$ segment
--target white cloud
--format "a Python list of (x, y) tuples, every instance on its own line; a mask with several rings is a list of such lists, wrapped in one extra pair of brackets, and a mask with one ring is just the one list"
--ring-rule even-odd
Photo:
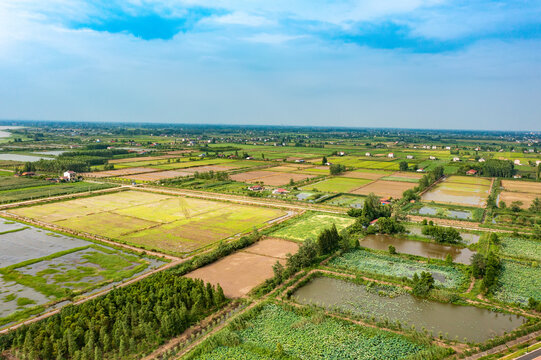
[(278, 45), (276, 44), (282, 44), (289, 41), (300, 39), (307, 36), (297, 35), (276, 34), (270, 33), (260, 33), (247, 37), (242, 39), (249, 42), (257, 43), (266, 44)]
[(214, 16), (203, 20), (203, 22), (208, 22), (217, 24), (232, 25), (240, 25), (253, 27), (268, 26), (276, 23), (262, 16), (254, 15), (243, 12), (235, 12), (220, 16)]

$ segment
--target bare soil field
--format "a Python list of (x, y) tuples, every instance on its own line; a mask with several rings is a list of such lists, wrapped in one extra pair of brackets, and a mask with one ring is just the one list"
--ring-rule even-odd
[(115, 177), (136, 174), (146, 173), (159, 171), (157, 169), (145, 167), (135, 167), (133, 168), (129, 168), (113, 170), (94, 172), (89, 172), (80, 174), (86, 178), (94, 178)]
[(505, 190), (515, 192), (532, 193), (541, 196), (541, 183), (537, 182), (516, 181), (510, 180), (502, 180), (501, 184)]
[(399, 177), (416, 179), (419, 179), (423, 177), (424, 175), (424, 174), (413, 172), (401, 172), (399, 171), (394, 173), (390, 176)]
[(351, 193), (355, 194), (366, 195), (373, 193), (381, 197), (387, 198), (391, 197), (396, 198), (401, 198), (404, 191), (413, 188), (417, 185), (415, 183), (403, 182), (388, 181), (382, 180), (378, 180), (374, 182), (353, 191)]
[(296, 182), (302, 180), (315, 177), (317, 175), (290, 173), (279, 172), (262, 170), (260, 171), (251, 171), (232, 175), (231, 178), (233, 180), (243, 182), (262, 182), (266, 185), (274, 186), (278, 186), (288, 184), (291, 178)]
[(390, 174), (390, 172), (379, 172), (359, 171), (350, 171), (345, 173), (341, 176), (345, 177), (354, 178), (359, 178), (373, 180), (377, 180)]
[(524, 209), (529, 208), (534, 199), (538, 197), (541, 197), (541, 193), (528, 193), (522, 192), (506, 191), (502, 191), (499, 195), (499, 202), (504, 201), (508, 207), (513, 201), (520, 201), (524, 204), (520, 207)]
[(189, 171), (171, 170), (166, 171), (156, 172), (144, 174), (137, 174), (124, 177), (130, 180), (141, 181), (155, 181), (179, 177), (189, 176), (194, 173)]
[(211, 171), (218, 172), (228, 171), (232, 170), (236, 168), (235, 166), (219, 165), (210, 165), (206, 166), (203, 166), (186, 168), (181, 171), (187, 172), (192, 174), (196, 172), (202, 173)]
[(163, 160), (163, 159), (178, 158), (178, 156), (176, 155), (161, 155), (163, 156), (159, 156), (139, 157), (125, 158), (121, 159), (117, 159), (109, 160), (109, 162), (107, 163), (114, 164), (125, 163), (142, 161)]
[(273, 276), (272, 266), (277, 261), (285, 264), (285, 252), (295, 253), (299, 245), (284, 240), (272, 239), (265, 239), (241, 251), (228, 256), (218, 261), (189, 273), (185, 276), (196, 279), (201, 279), (214, 285), (219, 284), (223, 289), (226, 296), (230, 298), (235, 298), (244, 296), (251, 290), (265, 280)]

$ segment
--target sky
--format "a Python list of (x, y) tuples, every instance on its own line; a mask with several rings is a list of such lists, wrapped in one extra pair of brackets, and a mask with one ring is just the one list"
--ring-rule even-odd
[(500, 130), (541, 130), (541, 0), (490, 1), (486, 0), (301, 0), (297, 1), (271, 0), (161, 0), (0, 0), (0, 119), (227, 124), (336, 126)]

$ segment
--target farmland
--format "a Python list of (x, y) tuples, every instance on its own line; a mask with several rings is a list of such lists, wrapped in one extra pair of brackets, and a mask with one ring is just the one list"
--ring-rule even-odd
[(450, 288), (456, 288), (463, 284), (466, 277), (464, 273), (453, 267), (447, 266), (423, 263), (395, 256), (391, 256), (364, 250), (353, 250), (339, 257), (332, 259), (329, 264), (338, 268), (375, 274), (399, 278), (405, 277), (410, 278), (416, 273), (423, 271), (431, 272), (437, 284)]
[(2, 266), (0, 270), (0, 305), (0, 326), (10, 322), (23, 319), (34, 312), (39, 312), (58, 301), (73, 295), (83, 294), (93, 289), (122, 281), (161, 265), (163, 262), (135, 255), (106, 246), (102, 246), (83, 240), (55, 233), (47, 232), (37, 228), (17, 223), (9, 222), (2, 225), (3, 229), (8, 228), (0, 236), (0, 259)]
[(503, 267), (502, 272), (499, 278), (500, 286), (494, 295), (498, 300), (509, 303), (515, 303), (528, 304), (528, 299), (532, 298), (538, 301), (541, 301), (541, 269), (538, 264), (522, 264), (518, 262), (507, 260), (503, 261)]
[(64, 183), (56, 184), (46, 183), (45, 185), (26, 187), (19, 187), (15, 189), (0, 191), (0, 203), (9, 203), (34, 199), (70, 194), (74, 194), (83, 192), (100, 190), (115, 187), (116, 185), (100, 183), (76, 182), (74, 183)]
[(354, 193), (352, 194), (367, 195), (373, 193), (380, 197), (387, 198), (401, 198), (404, 191), (414, 188), (416, 185), (416, 183), (401, 181), (394, 181), (378, 180), (355, 190), (350, 193)]
[(290, 173), (281, 172), (265, 171), (250, 171), (248, 172), (240, 173), (232, 175), (231, 178), (232, 180), (250, 183), (262, 183), (266, 185), (275, 186), (279, 186), (287, 184), (291, 181), (295, 182), (315, 177), (315, 175), (308, 174)]
[(282, 238), (295, 241), (304, 241), (308, 239), (315, 239), (322, 230), (330, 227), (334, 224), (339, 231), (350, 225), (355, 221), (351, 218), (327, 214), (308, 213), (284, 223), (283, 227), (272, 233), (273, 238), (274, 237)]
[(230, 298), (234, 298), (246, 295), (254, 287), (273, 275), (272, 267), (277, 260), (284, 264), (286, 255), (289, 253), (294, 254), (297, 250), (299, 246), (295, 243), (278, 239), (264, 239), (249, 247), (241, 251), (226, 257), (216, 262), (196, 270), (185, 276), (196, 279), (201, 279), (214, 285), (220, 284), (223, 289), (226, 296)]
[(111, 194), (14, 210), (16, 214), (61, 226), (65, 228), (115, 239), (147, 249), (158, 249), (165, 252), (179, 254), (193, 251), (210, 244), (264, 225), (268, 221), (286, 215), (284, 211), (275, 209), (222, 203), (211, 201), (134, 191), (126, 191)]
[(335, 177), (314, 183), (301, 188), (301, 189), (305, 190), (309, 190), (327, 192), (340, 192), (347, 193), (352, 191), (358, 188), (371, 182), (371, 180), (356, 178)]
[(499, 202), (504, 202), (509, 206), (512, 202), (519, 201), (523, 204), (520, 205), (521, 208), (525, 209), (529, 208), (533, 200), (538, 197), (541, 197), (541, 184), (532, 182), (519, 181), (507, 180), (503, 180), (502, 183), (503, 191), (499, 195)]
[(490, 181), (486, 179), (478, 179), (459, 176), (451, 176), (431, 189), (422, 196), (422, 200), (426, 202), (433, 201), (437, 203), (445, 203), (466, 206), (484, 207), (490, 190)]
[[(193, 353), (188, 359), (222, 359), (231, 358), (254, 359), (273, 359), (286, 353), (289, 357), (328, 358), (383, 359), (400, 359), (414, 354), (420, 356), (433, 352), (443, 354), (445, 350), (422, 344), (410, 338), (379, 330), (352, 324), (316, 313), (306, 314), (275, 304), (268, 304), (253, 311), (240, 327), (224, 330), (216, 336), (216, 341)], [(280, 344), (279, 351), (276, 344)]]
[(541, 261), (541, 242), (538, 241), (512, 237), (504, 237), (501, 241), (502, 250), (502, 254), (506, 256), (520, 258), (537, 261)]

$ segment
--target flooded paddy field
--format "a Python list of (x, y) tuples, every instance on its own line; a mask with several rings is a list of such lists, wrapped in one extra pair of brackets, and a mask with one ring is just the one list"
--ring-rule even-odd
[(490, 181), (478, 182), (471, 182), (478, 179), (467, 178), (459, 176), (451, 176), (428, 191), (421, 197), (422, 201), (427, 202), (445, 203), (466, 206), (484, 207), (490, 191)]
[(439, 206), (435, 204), (431, 205), (423, 205), (420, 207), (416, 207), (412, 209), (409, 213), (411, 214), (430, 217), (435, 217), (451, 219), (463, 220), (478, 221), (482, 218), (483, 210), (479, 208), (465, 208), (460, 207), (456, 208), (443, 206)]
[(42, 159), (46, 159), (47, 160), (51, 159), (51, 156), (47, 155), (48, 156), (43, 156), (35, 155), (37, 156), (11, 153), (4, 153), (0, 154), (0, 160), (18, 161), (23, 162), (33, 162), (38, 161)]
[(55, 233), (12, 221), (1, 221), (0, 226), (0, 285), (0, 327), (24, 319), (32, 314), (41, 312), (50, 306), (72, 295), (85, 294), (93, 290), (117, 283), (162, 266), (165, 262), (152, 258), (143, 257), (107, 246), (98, 245), (92, 242)]
[(475, 252), (470, 250), (467, 248), (460, 248), (453, 246), (414, 240), (401, 236), (395, 236), (380, 234), (376, 234), (372, 235), (368, 235), (364, 238), (360, 240), (360, 246), (377, 250), (388, 250), (389, 246), (393, 245), (398, 253), (402, 253), (419, 256), (427, 258), (445, 259), (447, 255), (451, 255), (453, 262), (469, 265), (471, 257)]
[(343, 280), (325, 277), (317, 277), (294, 293), (293, 299), (302, 304), (317, 304), (330, 309), (335, 308), (382, 320), (387, 319), (392, 322), (399, 322), (405, 327), (415, 326), (418, 331), (425, 328), (436, 337), (440, 334), (446, 338), (472, 342), (482, 342), (496, 336), (500, 336), (517, 328), (524, 323), (526, 319), (516, 315), (500, 313), (471, 306), (462, 306), (419, 299), (408, 293), (398, 289), (391, 294), (386, 294), (387, 288), (381, 289), (375, 286), (360, 285)]

